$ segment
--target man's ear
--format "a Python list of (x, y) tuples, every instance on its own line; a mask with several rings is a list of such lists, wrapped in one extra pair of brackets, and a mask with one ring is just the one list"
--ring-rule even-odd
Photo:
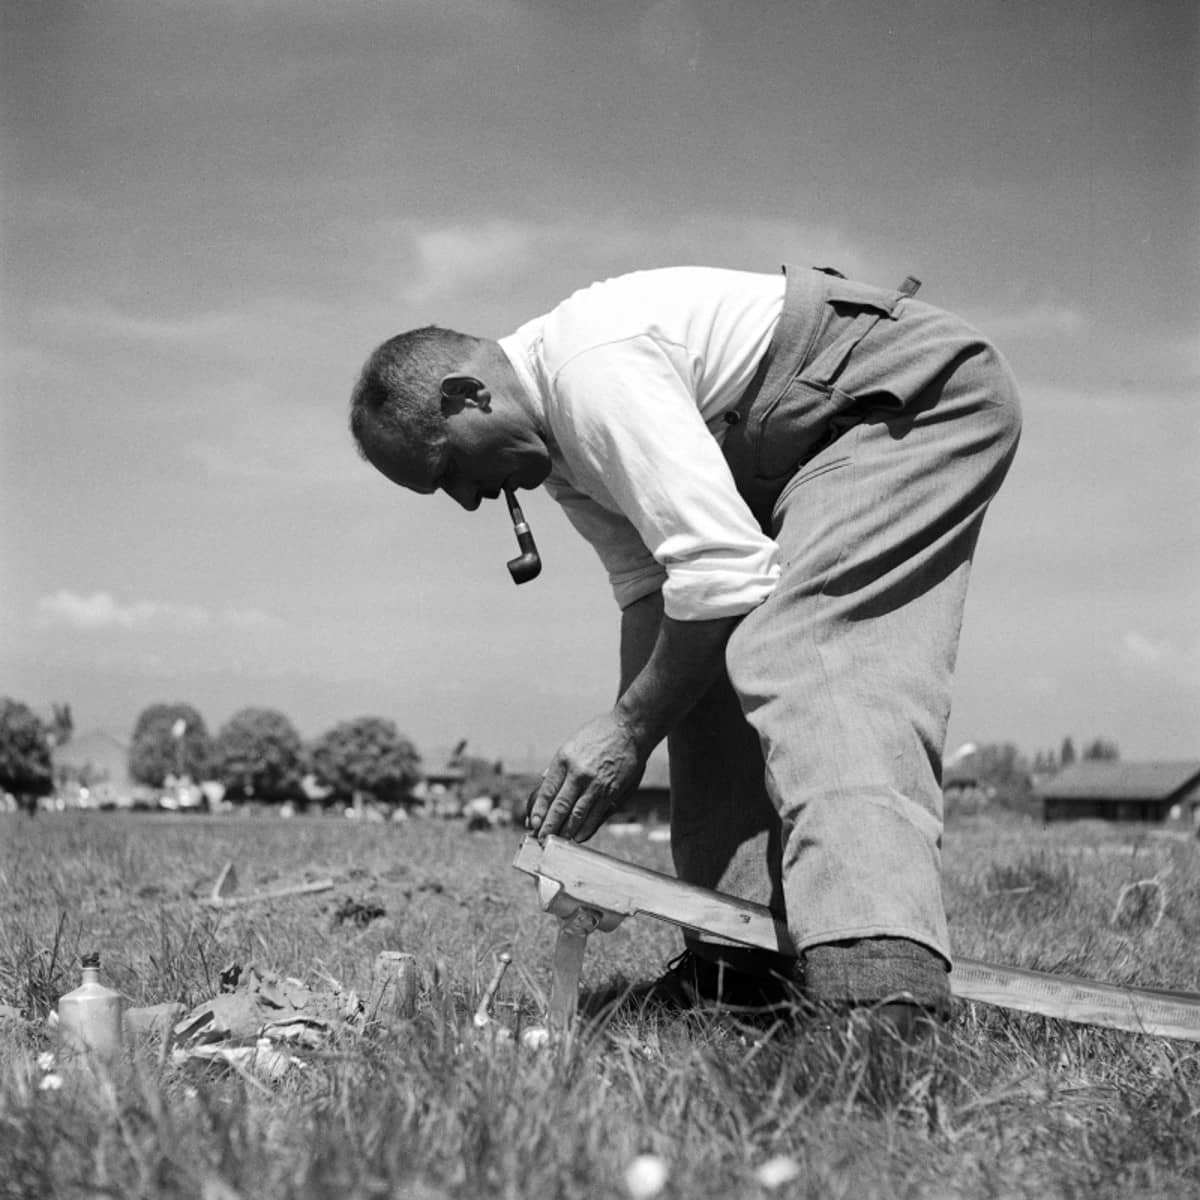
[(441, 381), (440, 388), (444, 408), (452, 412), (458, 411), (467, 404), (471, 404), (485, 411), (489, 411), (491, 395), (490, 391), (484, 383), (476, 377), (465, 374), (454, 373), (446, 375)]

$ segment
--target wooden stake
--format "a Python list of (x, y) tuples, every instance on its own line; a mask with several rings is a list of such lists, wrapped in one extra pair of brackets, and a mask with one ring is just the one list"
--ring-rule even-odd
[(371, 990), (366, 1007), (367, 1021), (381, 1020), (386, 1022), (391, 1017), (410, 1019), (415, 1015), (417, 1003), (417, 982), (416, 959), (414, 954), (396, 951), (383, 951), (377, 954), (373, 967)]
[(335, 887), (334, 880), (329, 879), (241, 896), (212, 895), (207, 902), (212, 907), (225, 908), (327, 891)]
[(600, 926), (604, 914), (594, 909), (580, 905), (571, 915), (560, 920), (554, 955), (552, 983), (549, 1005), (548, 1024), (551, 1030), (557, 1033), (565, 1032), (574, 1019), (578, 1000), (578, 987), (588, 936)]
[(217, 902), (232, 896), (236, 891), (238, 884), (238, 879), (235, 866), (233, 861), (228, 861), (222, 869), (214, 885), (210, 895), (210, 900)]

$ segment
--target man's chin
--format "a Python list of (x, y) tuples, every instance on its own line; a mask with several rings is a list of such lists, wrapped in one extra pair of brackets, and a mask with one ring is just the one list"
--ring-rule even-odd
[(542, 485), (551, 472), (551, 466), (548, 462), (544, 466), (540, 464), (510, 476), (505, 482), (505, 485), (514, 490), (534, 490)]

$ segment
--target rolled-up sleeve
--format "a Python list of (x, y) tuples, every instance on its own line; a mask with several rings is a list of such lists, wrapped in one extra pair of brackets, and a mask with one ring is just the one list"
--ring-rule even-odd
[(735, 486), (720, 447), (699, 412), (688, 383), (689, 366), (682, 348), (666, 347), (648, 335), (588, 349), (561, 367), (554, 381), (553, 435), (562, 454), (570, 484), (550, 488), (577, 529), (595, 546), (608, 571), (614, 594), (622, 608), (661, 586), (666, 615), (681, 620), (701, 620), (740, 615), (753, 609), (772, 592), (779, 576), (777, 544), (763, 534)]

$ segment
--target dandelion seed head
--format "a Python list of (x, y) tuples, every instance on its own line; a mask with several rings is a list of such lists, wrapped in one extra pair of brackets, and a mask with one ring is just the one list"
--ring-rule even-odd
[(625, 1170), (625, 1184), (633, 1200), (652, 1200), (663, 1190), (669, 1177), (667, 1165), (658, 1155), (644, 1154), (635, 1157)]
[(792, 1158), (782, 1155), (777, 1155), (767, 1160), (756, 1169), (755, 1176), (758, 1182), (765, 1188), (769, 1190), (774, 1190), (795, 1179), (800, 1175), (800, 1167)]

